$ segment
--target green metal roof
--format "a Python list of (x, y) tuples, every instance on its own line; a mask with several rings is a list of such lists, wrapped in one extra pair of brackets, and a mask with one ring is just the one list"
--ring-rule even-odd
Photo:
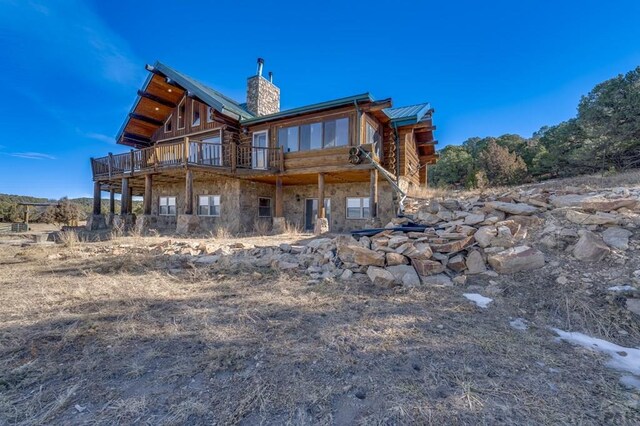
[(382, 111), (391, 119), (393, 124), (398, 125), (407, 125), (414, 124), (421, 120), (424, 116), (431, 108), (430, 102), (418, 104), (409, 106), (393, 108), (387, 108)]
[(241, 120), (241, 124), (245, 125), (254, 124), (288, 117), (296, 115), (328, 109), (351, 104), (362, 101), (373, 101), (373, 99), (369, 93), (360, 94), (352, 96), (323, 102), (287, 110), (272, 114), (256, 117), (244, 119)]
[(240, 117), (240, 119), (246, 119), (254, 117), (252, 113), (248, 111), (237, 102), (231, 99), (219, 92), (188, 76), (160, 62), (156, 62), (154, 68), (174, 81), (179, 85), (183, 87), (192, 95), (194, 95), (210, 106), (222, 113), (226, 111), (234, 114)]

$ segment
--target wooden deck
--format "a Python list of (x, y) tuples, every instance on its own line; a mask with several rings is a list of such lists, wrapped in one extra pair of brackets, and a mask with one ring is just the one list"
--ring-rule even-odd
[(284, 162), (282, 149), (261, 147), (241, 146), (234, 143), (226, 144), (216, 144), (185, 140), (179, 142), (167, 144), (161, 144), (151, 147), (120, 154), (91, 159), (93, 177), (96, 181), (163, 171), (170, 169), (190, 167), (210, 169), (233, 174), (240, 170), (250, 171), (259, 174), (271, 174), (283, 171)]
[[(168, 174), (179, 169), (190, 169), (213, 172), (231, 176), (245, 177), (271, 181), (277, 176), (287, 176), (310, 175), (324, 172), (345, 173), (368, 170), (373, 166), (369, 164), (354, 165), (349, 163), (349, 150), (353, 147), (349, 146), (289, 153), (284, 154), (282, 148), (256, 147), (238, 144), (234, 142), (215, 144), (198, 141), (191, 141), (187, 138), (183, 141), (167, 144), (158, 144), (152, 147), (135, 150), (126, 153), (91, 159), (92, 172), (94, 181), (116, 180), (124, 177), (141, 176), (151, 173), (163, 173)], [(365, 150), (371, 152), (370, 145), (362, 145)]]

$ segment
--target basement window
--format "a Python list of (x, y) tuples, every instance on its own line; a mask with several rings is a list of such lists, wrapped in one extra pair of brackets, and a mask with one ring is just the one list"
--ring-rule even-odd
[(171, 216), (176, 215), (176, 196), (167, 196), (165, 197), (159, 197), (159, 215)]
[(259, 197), (258, 200), (259, 204), (258, 205), (258, 216), (262, 218), (267, 218), (272, 217), (271, 200), (271, 198), (261, 197)]
[(346, 217), (349, 219), (364, 219), (369, 217), (369, 198), (365, 197), (348, 197), (346, 200)]
[(198, 215), (203, 216), (220, 217), (220, 208), (221, 204), (219, 195), (200, 195), (198, 205)]
[(166, 133), (170, 133), (172, 130), (172, 115), (170, 115), (164, 125), (164, 132)]
[(185, 127), (185, 112), (186, 108), (184, 98), (179, 105), (177, 115), (178, 113), (177, 120), (177, 128), (178, 130), (186, 128)]
[(200, 124), (200, 104), (194, 100), (192, 100), (192, 125), (193, 127), (201, 125)]

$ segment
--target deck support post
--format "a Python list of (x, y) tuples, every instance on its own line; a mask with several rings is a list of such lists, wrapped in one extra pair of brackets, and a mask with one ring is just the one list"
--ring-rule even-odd
[(378, 197), (378, 170), (374, 168), (370, 172), (370, 187), (369, 208), (370, 218), (373, 219), (377, 217)]
[(281, 175), (276, 177), (275, 206), (275, 213), (273, 219), (273, 229), (274, 233), (284, 233), (285, 229), (285, 220), (283, 214), (283, 188), (282, 179)]
[(193, 215), (193, 175), (191, 170), (187, 170), (185, 177), (185, 201), (184, 214), (189, 215)]
[(121, 201), (121, 210), (120, 215), (122, 216), (130, 213), (129, 198), (130, 193), (129, 184), (129, 178), (127, 177), (122, 178)]
[(93, 205), (93, 215), (100, 215), (101, 213), (101, 186), (100, 182), (96, 181), (97, 182), (94, 182)]
[(428, 164), (425, 164), (424, 167), (424, 187), (427, 188), (428, 188)]
[[(96, 181), (94, 183), (93, 204), (92, 215), (88, 217), (86, 228), (89, 230), (96, 230), (105, 229), (107, 226), (105, 218), (101, 213), (101, 186), (100, 182)], [(25, 222), (28, 223), (28, 205), (26, 215)]]
[(109, 203), (109, 214), (111, 215), (115, 215), (115, 190), (114, 188), (110, 188)]
[(143, 211), (144, 215), (151, 215), (152, 205), (152, 174), (145, 174), (145, 187), (143, 203), (144, 205)]
[(318, 199), (317, 218), (314, 229), (314, 234), (318, 235), (325, 233), (329, 231), (329, 226), (328, 221), (326, 217), (324, 206), (324, 196), (325, 178), (324, 173), (318, 173)]

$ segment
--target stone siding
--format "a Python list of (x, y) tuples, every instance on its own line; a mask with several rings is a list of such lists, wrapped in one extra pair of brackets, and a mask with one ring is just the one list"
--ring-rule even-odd
[(247, 86), (247, 109), (255, 114), (259, 116), (276, 113), (280, 111), (280, 89), (268, 80), (261, 76), (256, 75), (248, 79)]

